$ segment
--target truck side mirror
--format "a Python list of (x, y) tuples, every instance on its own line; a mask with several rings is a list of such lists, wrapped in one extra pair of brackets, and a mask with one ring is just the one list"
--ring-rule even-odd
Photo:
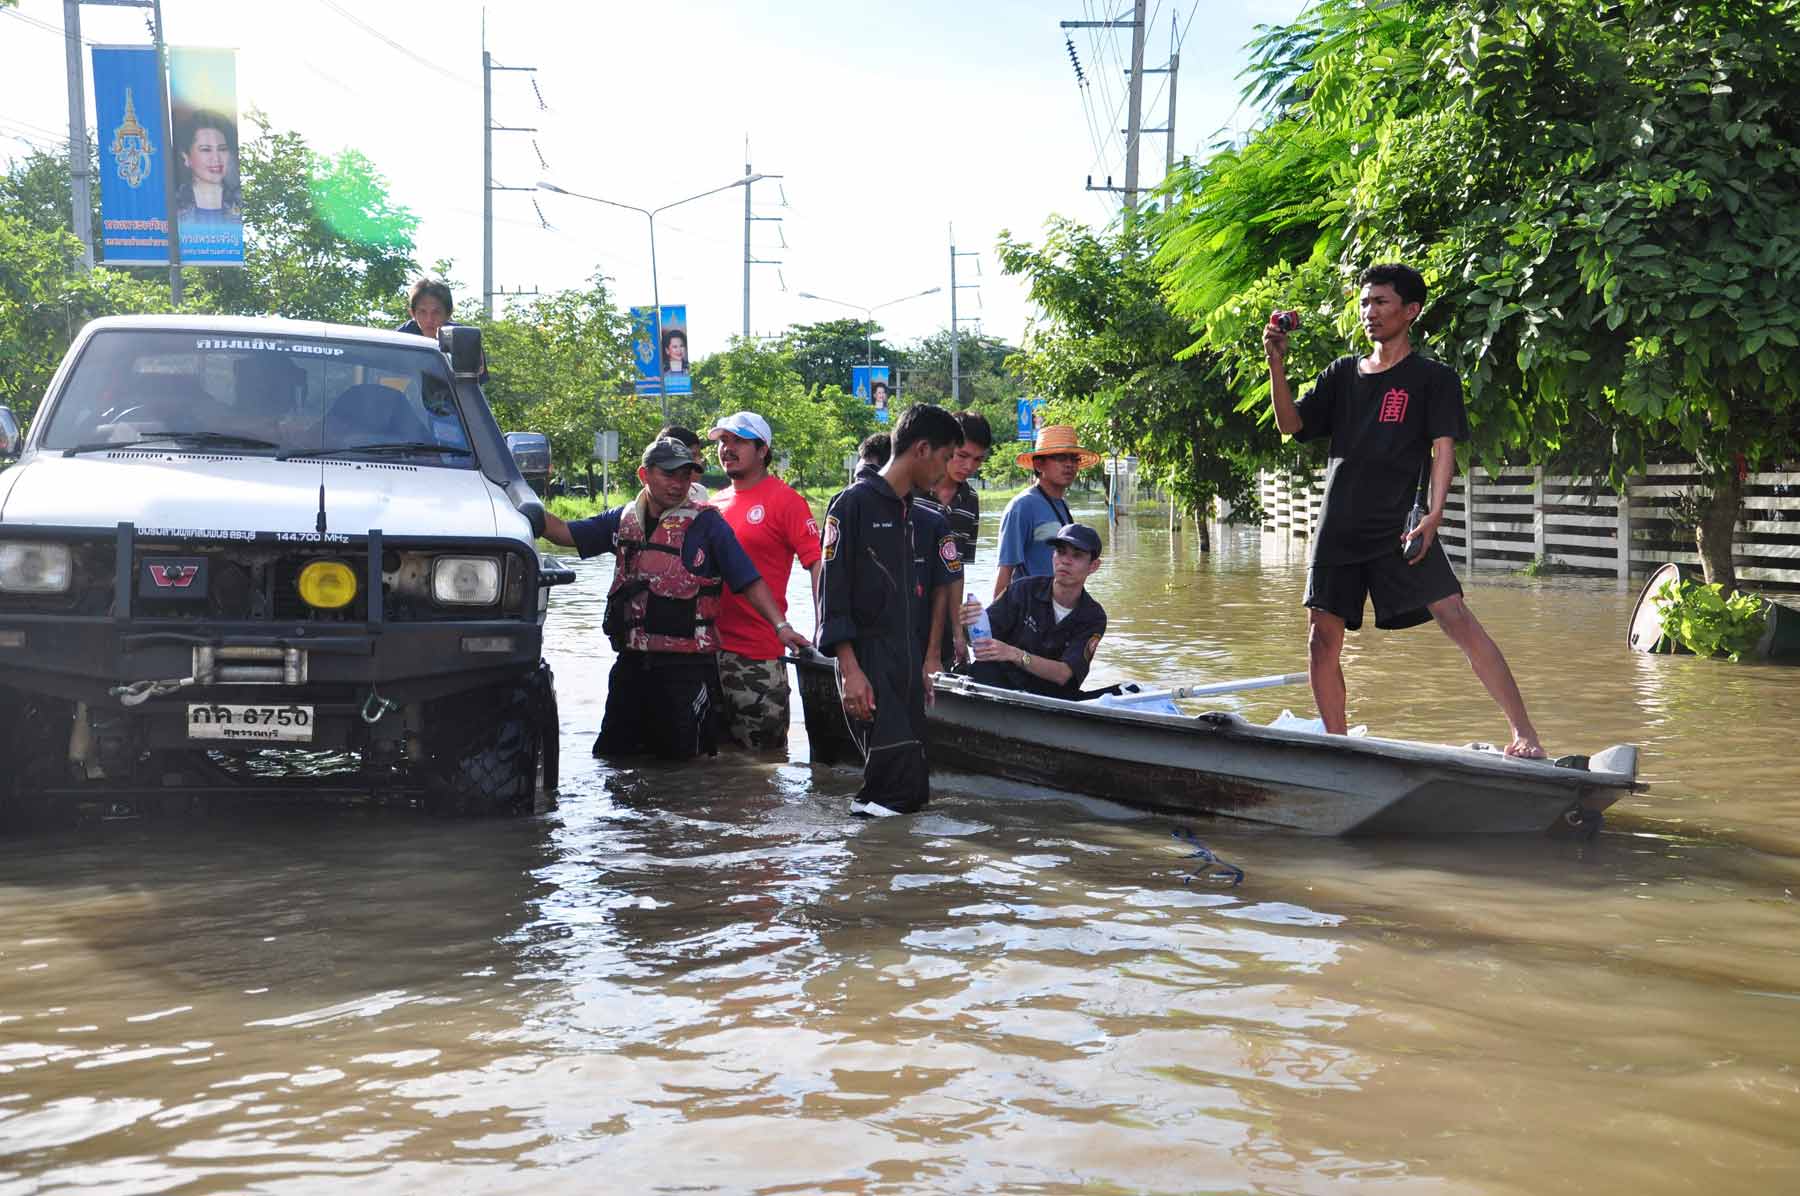
[(483, 366), (483, 356), (481, 332), (479, 328), (460, 325), (446, 325), (440, 329), (438, 336), (440, 349), (449, 357), (453, 373), (460, 378), (476, 379), (480, 376)]

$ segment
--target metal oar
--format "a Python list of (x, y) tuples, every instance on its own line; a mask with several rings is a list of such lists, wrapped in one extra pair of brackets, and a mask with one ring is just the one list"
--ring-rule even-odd
[(1111, 700), (1113, 705), (1130, 704), (1168, 699), (1207, 697), (1249, 690), (1299, 684), (1308, 681), (1307, 673), (1289, 673), (1193, 686), (1184, 686), (1167, 690), (1161, 689), (1130, 694), (1122, 694)]

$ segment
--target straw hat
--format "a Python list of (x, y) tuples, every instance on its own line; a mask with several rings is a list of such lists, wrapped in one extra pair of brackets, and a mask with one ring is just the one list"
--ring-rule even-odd
[(1031, 470), (1035, 468), (1033, 458), (1043, 455), (1055, 455), (1072, 452), (1079, 455), (1078, 469), (1087, 469), (1101, 462), (1101, 455), (1078, 444), (1075, 430), (1072, 425), (1057, 424), (1044, 426), (1038, 431), (1034, 449), (1017, 455), (1017, 464), (1024, 469)]

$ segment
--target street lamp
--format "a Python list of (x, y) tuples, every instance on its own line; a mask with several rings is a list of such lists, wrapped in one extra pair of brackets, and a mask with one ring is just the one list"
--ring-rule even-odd
[(804, 291), (798, 292), (798, 298), (827, 302), (847, 307), (864, 312), (867, 326), (865, 330), (865, 364), (872, 364), (872, 334), (873, 312), (882, 308), (903, 302), (941, 292), (941, 286), (935, 286), (922, 291), (886, 301), (871, 307), (831, 298)]
[[(728, 183), (688, 197), (648, 209), (595, 196), (571, 191), (546, 180), (537, 181), (536, 187), (549, 192), (636, 212), (646, 216), (648, 224), (653, 293), (653, 308), (659, 327), (661, 315), (660, 292), (657, 272), (654, 221), (656, 215), (669, 209), (733, 188), (747, 186), (766, 177), (763, 173), (739, 177)], [(665, 385), (659, 359), (657, 385), (664, 425), (669, 421)]]

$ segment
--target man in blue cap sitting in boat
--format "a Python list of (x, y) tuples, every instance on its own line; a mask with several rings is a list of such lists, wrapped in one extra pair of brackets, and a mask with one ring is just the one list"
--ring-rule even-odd
[[(985, 613), (974, 598), (964, 605), (962, 616), (975, 660), (969, 675), (979, 683), (1068, 699), (1077, 699), (1106, 628), (1106, 612), (1084, 587), (1101, 562), (1101, 540), (1093, 527), (1069, 522), (1047, 541), (1053, 552), (1052, 571), (1048, 576), (1025, 576), (1013, 582)], [(980, 623), (984, 614), (991, 634), (982, 637)]]

